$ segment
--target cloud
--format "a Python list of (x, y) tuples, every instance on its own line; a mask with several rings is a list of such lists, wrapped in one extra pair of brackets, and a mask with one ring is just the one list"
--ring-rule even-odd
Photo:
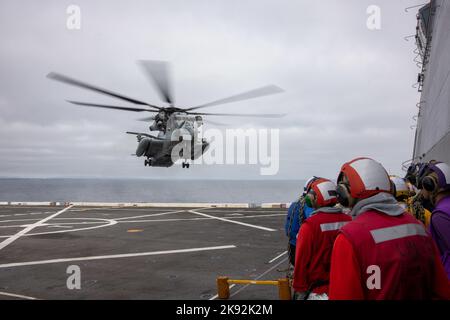
[(280, 172), (275, 178), (303, 178), (315, 174), (333, 177), (343, 162), (360, 155), (373, 156), (392, 171), (398, 172), (402, 162), (411, 156), (414, 132), (410, 130), (419, 94), (411, 87), (418, 71), (412, 61), (414, 44), (403, 40), (404, 36), (414, 33), (416, 20), (413, 13), (405, 14), (403, 9), (418, 1), (378, 1), (382, 15), (382, 28), (378, 32), (366, 29), (367, 9), (371, 1), (208, 1), (136, 1), (126, 2), (94, 1), (77, 1), (82, 13), (81, 31), (66, 30), (66, 7), (73, 3), (49, 1), (25, 2), (7, 0), (0, 3), (0, 36), (2, 40), (0, 55), (0, 176), (116, 176), (162, 178), (259, 178), (259, 168), (250, 166), (198, 166), (189, 170), (142, 167), (143, 160), (130, 157), (136, 146), (135, 138), (124, 134), (125, 130), (146, 132), (148, 124), (136, 121), (142, 114), (78, 107), (66, 103), (65, 99), (120, 104), (110, 98), (47, 80), (44, 76), (51, 71), (56, 71), (153, 103), (159, 103), (158, 96), (135, 62), (140, 59), (171, 60), (177, 102), (183, 107), (196, 105), (267, 84), (273, 83), (286, 89), (284, 94), (210, 108), (210, 112), (289, 113), (284, 119), (266, 120), (210, 117), (235, 128), (258, 127), (280, 128)]

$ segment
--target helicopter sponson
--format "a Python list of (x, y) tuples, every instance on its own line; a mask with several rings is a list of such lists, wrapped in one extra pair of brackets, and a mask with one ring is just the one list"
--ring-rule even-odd
[(149, 137), (144, 137), (139, 142), (136, 151), (136, 156), (139, 157), (145, 156), (147, 158), (144, 165), (155, 167), (171, 167), (177, 160), (181, 159), (188, 160), (186, 159), (194, 160), (200, 157), (206, 151), (210, 144), (204, 139), (200, 142), (189, 141), (190, 146), (186, 146), (186, 142), (165, 140)]

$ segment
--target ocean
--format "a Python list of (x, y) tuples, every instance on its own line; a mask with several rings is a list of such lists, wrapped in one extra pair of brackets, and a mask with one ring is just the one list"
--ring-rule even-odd
[(14, 178), (0, 178), (0, 201), (28, 201), (83, 202), (198, 202), (218, 202), (253, 203), (258, 204), (268, 202), (291, 202), (297, 198), (303, 187), (304, 181), (284, 180), (154, 180), (132, 179), (72, 179), (62, 178), (40, 179)]

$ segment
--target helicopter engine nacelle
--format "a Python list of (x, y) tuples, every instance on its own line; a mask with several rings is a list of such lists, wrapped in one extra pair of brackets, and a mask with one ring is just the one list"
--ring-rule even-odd
[(163, 147), (163, 141), (146, 137), (147, 138), (144, 138), (140, 141), (136, 150), (136, 156), (139, 157), (144, 156), (151, 157), (155, 156), (160, 152), (162, 151)]
[(148, 149), (149, 149), (151, 143), (151, 139), (149, 138), (144, 138), (142, 139), (141, 139), (136, 150), (136, 156), (138, 156), (139, 157), (144, 155), (147, 150)]

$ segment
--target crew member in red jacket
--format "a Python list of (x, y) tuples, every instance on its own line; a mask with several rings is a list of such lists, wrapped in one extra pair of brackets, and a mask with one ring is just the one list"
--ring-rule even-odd
[(306, 204), (314, 209), (312, 214), (301, 226), (297, 240), (297, 248), (293, 282), (294, 294), (295, 299), (300, 300), (312, 299), (310, 300), (327, 299), (331, 255), (333, 244), (338, 234), (339, 228), (349, 221), (351, 221), (351, 217), (343, 213), (341, 208), (335, 206), (337, 202), (336, 193), (336, 185), (328, 179), (320, 178), (316, 178), (309, 186), (306, 191), (305, 200)]
[(338, 179), (337, 196), (340, 203), (351, 208), (354, 220), (342, 227), (333, 247), (331, 265), (329, 295), (329, 299), (450, 299), (450, 287), (435, 244), (423, 225), (401, 207), (390, 193), (391, 187), (388, 174), (381, 164), (369, 158), (356, 158), (342, 166)]

